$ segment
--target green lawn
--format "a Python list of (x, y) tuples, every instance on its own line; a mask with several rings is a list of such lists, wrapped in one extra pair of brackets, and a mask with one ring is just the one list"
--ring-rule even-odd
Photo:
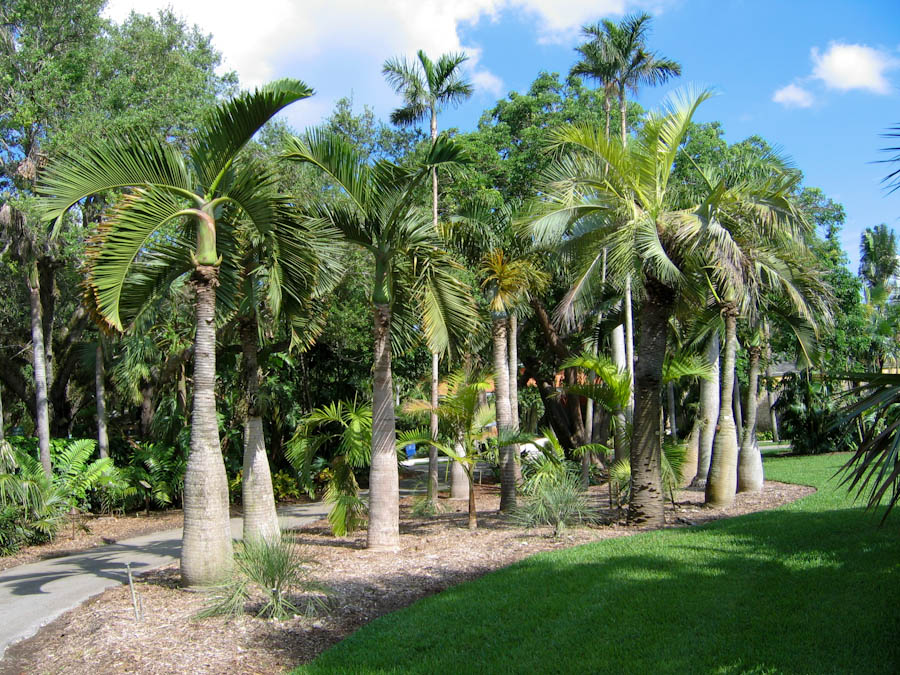
[(898, 673), (900, 665), (900, 513), (878, 528), (879, 519), (854, 504), (830, 478), (845, 456), (769, 458), (765, 466), (770, 479), (814, 485), (818, 493), (777, 510), (716, 522), (703, 527), (655, 532), (540, 555), (419, 602), (405, 610), (378, 619), (328, 651), (297, 673), (662, 673)]

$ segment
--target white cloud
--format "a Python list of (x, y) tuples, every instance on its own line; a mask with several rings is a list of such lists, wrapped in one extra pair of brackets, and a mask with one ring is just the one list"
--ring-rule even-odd
[[(486, 20), (498, 20), (517, 12), (531, 18), (541, 41), (567, 40), (576, 36), (581, 25), (604, 16), (620, 14), (634, 4), (653, 0), (399, 0), (255, 0), (250, 4), (236, 0), (190, 0), (175, 3), (175, 12), (212, 35), (215, 47), (223, 53), (224, 68), (236, 70), (243, 87), (252, 87), (278, 77), (293, 76), (304, 80), (317, 90), (316, 106), (301, 104), (289, 112), (291, 122), (300, 126), (317, 123), (322, 106), (352, 91), (358, 100), (372, 104), (382, 116), (396, 104), (396, 97), (381, 77), (382, 61), (393, 55), (413, 56), (418, 49), (424, 49), (429, 55), (462, 51), (470, 56), (465, 68), (478, 93), (495, 97), (502, 94), (503, 82), (479, 61), (480, 48), (463, 43), (459, 28)], [(173, 4), (171, 0), (110, 0), (104, 14), (121, 22), (131, 10), (149, 14)]]
[(824, 53), (820, 54), (819, 49), (814, 47), (811, 51), (811, 57), (814, 63), (813, 76), (825, 83), (827, 87), (844, 91), (859, 89), (879, 94), (887, 94), (892, 90), (885, 73), (897, 66), (898, 62), (885, 52), (863, 45), (832, 42)]
[(795, 84), (790, 84), (775, 91), (772, 100), (788, 107), (795, 107), (806, 108), (812, 106), (814, 102), (813, 95), (805, 89)]

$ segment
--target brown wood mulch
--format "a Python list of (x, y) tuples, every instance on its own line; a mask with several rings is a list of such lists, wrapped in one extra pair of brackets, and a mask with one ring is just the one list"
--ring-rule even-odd
[[(0, 673), (244, 673), (279, 673), (308, 661), (370, 620), (409, 605), (419, 599), (510, 564), (538, 552), (564, 548), (596, 540), (630, 535), (639, 530), (624, 526), (621, 513), (608, 507), (606, 487), (592, 487), (592, 494), (607, 524), (566, 530), (561, 538), (552, 538), (548, 529), (524, 530), (511, 525), (496, 513), (500, 499), (494, 486), (478, 486), (479, 530), (466, 530), (465, 505), (441, 499), (448, 512), (428, 519), (411, 515), (412, 500), (404, 498), (401, 509), (401, 544), (398, 553), (379, 553), (365, 550), (365, 532), (339, 538), (332, 536), (324, 519), (295, 533), (295, 538), (315, 561), (310, 578), (331, 588), (328, 613), (280, 622), (249, 617), (191, 620), (204, 604), (204, 595), (180, 590), (177, 565), (144, 574), (136, 585), (143, 605), (143, 620), (136, 621), (128, 586), (111, 589), (55, 620), (33, 637), (9, 648), (0, 665)], [(703, 492), (692, 488), (678, 493), (678, 510), (667, 509), (667, 527), (681, 527), (773, 508), (812, 493), (814, 488), (768, 481), (760, 493), (740, 494), (732, 508), (714, 509), (703, 506)]]

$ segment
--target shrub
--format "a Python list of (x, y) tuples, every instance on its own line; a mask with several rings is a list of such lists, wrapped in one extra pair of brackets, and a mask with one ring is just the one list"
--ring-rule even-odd
[(197, 619), (218, 615), (234, 616), (244, 613), (249, 603), (256, 600), (260, 603), (256, 616), (283, 620), (299, 614), (310, 614), (325, 607), (324, 596), (328, 593), (327, 588), (309, 579), (309, 571), (313, 561), (302, 556), (299, 547), (285, 536), (275, 540), (255, 539), (242, 542), (235, 552), (235, 569), (227, 581), (209, 589), (209, 605), (198, 614)]
[(835, 389), (837, 385), (819, 380), (809, 373), (790, 373), (782, 379), (782, 391), (774, 407), (778, 414), (780, 435), (791, 442), (792, 451), (797, 454), (815, 454), (854, 450), (856, 445), (853, 433), (856, 427), (851, 424), (838, 424), (842, 405), (846, 405), (851, 401), (843, 399)]
[(566, 473), (556, 479), (544, 481), (537, 485), (533, 491), (525, 495), (522, 505), (517, 509), (513, 517), (515, 521), (525, 527), (554, 526), (554, 536), (559, 537), (567, 525), (595, 523), (597, 519), (596, 511), (591, 505), (587, 494), (580, 485), (580, 478), (572, 473)]

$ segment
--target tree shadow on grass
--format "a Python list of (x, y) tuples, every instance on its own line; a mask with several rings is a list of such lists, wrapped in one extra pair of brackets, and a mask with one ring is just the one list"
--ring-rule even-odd
[(818, 512), (783, 510), (753, 514), (689, 530), (665, 530), (534, 556), (513, 566), (423, 600), (404, 611), (385, 616), (362, 629), (301, 670), (308, 673), (467, 672), (763, 673), (776, 672), (831, 673), (895, 673), (900, 665), (900, 646), (895, 638), (900, 627), (900, 544), (894, 527), (877, 528), (860, 508)]

